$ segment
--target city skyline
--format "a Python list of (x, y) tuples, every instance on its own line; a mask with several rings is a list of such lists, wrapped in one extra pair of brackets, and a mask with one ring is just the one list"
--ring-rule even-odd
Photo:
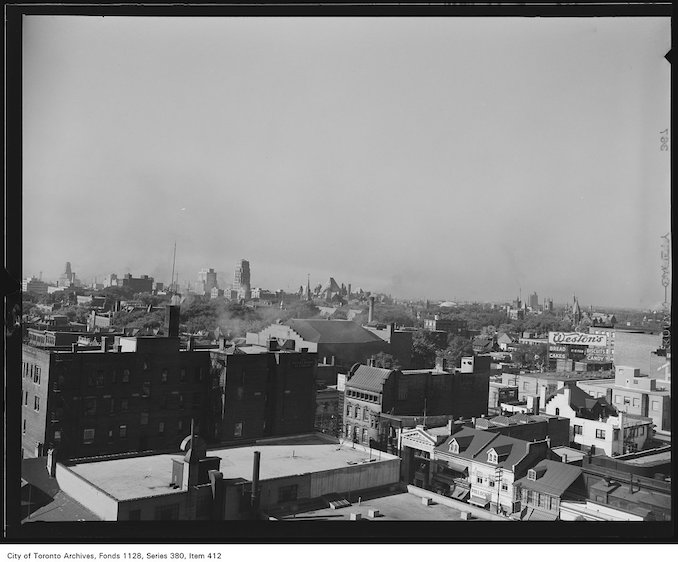
[(340, 18), (86, 18), (28, 16), (24, 25), (23, 274), (58, 279), (67, 260), (83, 281), (110, 273), (152, 276), (169, 282), (175, 239), (179, 280), (195, 283), (199, 269), (213, 266), (221, 283), (230, 282), (236, 262), (243, 257), (252, 263), (252, 286), (293, 291), (310, 279), (324, 282), (329, 278), (397, 297), (494, 301), (537, 294), (569, 303), (574, 292), (584, 304), (651, 308), (662, 302), (661, 236), (670, 230), (669, 152), (660, 151), (660, 132), (669, 126), (669, 63), (663, 58), (670, 46), (669, 18), (463, 18)]

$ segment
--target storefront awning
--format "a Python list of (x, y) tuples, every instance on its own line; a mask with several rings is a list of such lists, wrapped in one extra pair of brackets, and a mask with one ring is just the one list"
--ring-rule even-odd
[(447, 461), (446, 466), (448, 469), (461, 474), (468, 475), (468, 467), (460, 463), (453, 461)]
[(485, 507), (490, 503), (489, 499), (483, 497), (475, 496), (471, 496), (468, 501), (468, 503), (476, 505), (480, 507)]
[(530, 508), (523, 518), (523, 520), (538, 521), (555, 521), (557, 518), (557, 513), (551, 513)]
[(452, 491), (451, 496), (452, 498), (457, 500), (464, 501), (469, 497), (470, 493), (471, 492), (467, 489), (466, 489), (458, 487)]

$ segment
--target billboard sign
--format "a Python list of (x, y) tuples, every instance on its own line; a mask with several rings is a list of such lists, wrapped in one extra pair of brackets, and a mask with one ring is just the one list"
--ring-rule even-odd
[(592, 334), (577, 332), (549, 332), (549, 344), (562, 345), (579, 345), (601, 347), (607, 347), (607, 336), (605, 335)]

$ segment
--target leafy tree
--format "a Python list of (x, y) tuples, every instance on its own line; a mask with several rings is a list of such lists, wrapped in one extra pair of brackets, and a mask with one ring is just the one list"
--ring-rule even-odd
[(303, 301), (296, 301), (290, 304), (284, 312), (280, 319), (286, 320), (293, 318), (313, 318), (319, 315), (320, 309), (311, 302), (301, 300)]
[(440, 355), (446, 359), (451, 366), (460, 367), (462, 357), (474, 356), (472, 343), (469, 339), (458, 336), (454, 336), (449, 339), (448, 346)]
[(386, 369), (401, 369), (400, 363), (390, 354), (384, 352), (380, 352), (373, 356), (375, 362), (375, 366)]
[(432, 368), (435, 364), (436, 357), (440, 350), (440, 348), (428, 337), (426, 332), (421, 330), (413, 333), (412, 354), (412, 368)]

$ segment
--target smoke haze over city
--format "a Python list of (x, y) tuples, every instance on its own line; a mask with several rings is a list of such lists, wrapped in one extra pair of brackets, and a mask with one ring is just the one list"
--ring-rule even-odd
[(200, 268), (215, 267), (223, 285), (231, 283), (236, 260), (250, 260), (253, 286), (294, 291), (310, 276), (312, 285), (328, 279), (405, 298), (504, 300), (534, 291), (565, 303), (576, 293), (581, 303), (649, 308), (662, 301), (660, 238), (670, 230), (670, 151), (660, 151), (660, 132), (670, 126), (670, 66), (664, 57), (670, 46), (669, 18), (336, 18), (106, 18), (26, 17), (23, 32), (23, 274), (57, 279), (68, 260), (84, 282), (110, 273), (148, 275), (169, 283), (175, 242), (179, 282), (194, 281)]

